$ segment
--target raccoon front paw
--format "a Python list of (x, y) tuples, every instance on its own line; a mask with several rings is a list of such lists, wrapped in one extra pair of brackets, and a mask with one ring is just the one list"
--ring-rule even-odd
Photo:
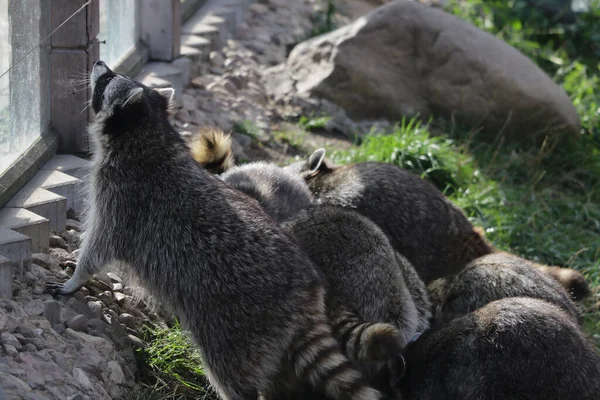
[(68, 296), (76, 292), (79, 288), (75, 288), (75, 290), (67, 288), (69, 286), (62, 283), (56, 282), (47, 282), (45, 288), (45, 293), (49, 293), (50, 294), (54, 297), (58, 295)]

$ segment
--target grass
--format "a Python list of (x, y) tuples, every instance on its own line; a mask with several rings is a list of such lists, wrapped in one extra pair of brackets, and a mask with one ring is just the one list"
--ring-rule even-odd
[[(146, 327), (143, 337), (148, 345), (145, 349), (139, 349), (136, 353), (141, 372), (140, 381), (146, 388), (147, 393), (152, 394), (151, 399), (161, 400), (172, 399), (217, 399), (217, 397), (208, 387), (199, 353), (185, 332), (181, 328), (177, 322), (173, 327)], [(149, 396), (143, 395), (142, 397), (147, 399)]]

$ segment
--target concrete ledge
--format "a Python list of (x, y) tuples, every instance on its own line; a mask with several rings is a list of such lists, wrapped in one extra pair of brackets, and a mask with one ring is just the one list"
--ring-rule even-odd
[(12, 271), (13, 265), (12, 261), (5, 257), (0, 254), (0, 298), (7, 299), (12, 299)]
[(56, 155), (41, 168), (44, 170), (54, 170), (62, 172), (84, 181), (86, 180), (89, 173), (89, 169), (91, 162), (88, 160), (71, 155)]
[(83, 210), (83, 182), (79, 179), (56, 170), (41, 170), (32, 178), (29, 184), (43, 188), (61, 196), (65, 197), (67, 210), (72, 209), (78, 213)]
[(23, 208), (48, 219), (50, 229), (57, 231), (61, 231), (65, 229), (66, 225), (66, 214), (67, 210), (66, 203), (66, 198), (49, 191), (28, 183), (25, 187), (20, 190), (5, 206), (7, 209), (14, 208), (18, 209)]
[(26, 209), (20, 208), (4, 208), (0, 210), (0, 227), (6, 228), (25, 235), (31, 239), (30, 251), (35, 253), (46, 252), (49, 246), (49, 220)]
[(30, 237), (8, 228), (0, 227), (0, 253), (14, 263), (18, 263), (22, 261), (28, 261), (31, 257), (31, 245), (32, 241)]

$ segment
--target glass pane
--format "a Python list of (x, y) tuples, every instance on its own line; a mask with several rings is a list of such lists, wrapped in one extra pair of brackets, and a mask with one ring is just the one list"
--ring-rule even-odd
[(138, 15), (139, 11), (139, 7), (138, 0), (100, 0), (100, 32), (97, 38), (101, 41), (106, 41), (106, 44), (101, 44), (100, 51), (100, 59), (104, 61), (110, 67), (114, 68), (132, 49), (138, 41), (140, 37), (140, 27)]
[[(11, 71), (0, 79), (0, 175), (16, 161), (41, 134), (40, 51), (32, 52)], [(17, 61), (40, 42), (40, 18), (41, 10), (37, 1), (18, 1), (0, 0), (0, 75), (9, 69), (12, 61)]]

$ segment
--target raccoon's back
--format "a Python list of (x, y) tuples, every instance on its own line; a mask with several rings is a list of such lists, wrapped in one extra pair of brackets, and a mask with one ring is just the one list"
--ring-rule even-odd
[(312, 185), (312, 189), (319, 192), (322, 201), (353, 208), (376, 223), (388, 236), (394, 248), (403, 255), (412, 263), (423, 280), (427, 281), (459, 271), (469, 262), (475, 258), (489, 253), (491, 249), (475, 231), (462, 211), (445, 198), (441, 192), (428, 182), (406, 171), (387, 163), (369, 162), (337, 168), (321, 181)]

